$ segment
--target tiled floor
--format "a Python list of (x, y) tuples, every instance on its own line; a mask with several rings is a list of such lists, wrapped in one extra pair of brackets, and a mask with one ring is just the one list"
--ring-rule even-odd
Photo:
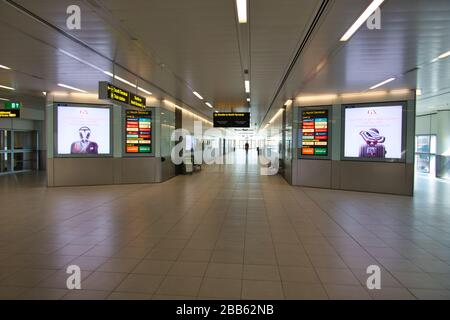
[[(42, 175), (29, 174), (18, 176), (0, 177), (0, 299), (302, 299), (450, 299), (450, 188), (447, 182), (429, 181), (422, 177), (418, 178), (416, 198), (292, 187), (280, 177), (260, 176), (251, 158), (248, 163), (210, 167), (192, 176), (179, 176), (163, 184), (62, 188), (45, 189)], [(79, 265), (82, 270), (82, 290), (66, 290), (66, 265)], [(382, 268), (382, 290), (369, 291), (365, 286), (367, 277), (366, 268), (374, 264)]]

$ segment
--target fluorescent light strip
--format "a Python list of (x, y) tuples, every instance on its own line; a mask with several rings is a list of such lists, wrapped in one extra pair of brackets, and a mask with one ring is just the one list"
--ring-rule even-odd
[(142, 88), (138, 86), (137, 88), (138, 90), (143, 92), (149, 95), (152, 95), (152, 93), (143, 88)]
[(114, 75), (114, 79), (116, 79), (134, 88), (138, 87), (137, 86), (129, 81), (116, 75)]
[(172, 102), (168, 100), (163, 100), (163, 102), (168, 104), (174, 107), (182, 110), (189, 114), (190, 114), (200, 119), (205, 122), (209, 123), (209, 124), (213, 125), (213, 123), (198, 115), (184, 108), (179, 106)]
[(446, 52), (442, 54), (436, 58), (431, 61), (433, 63), (439, 60), (444, 59), (450, 56), (450, 51)]
[(203, 100), (203, 98), (198, 92), (194, 91), (193, 94), (198, 98), (201, 100)]
[(99, 67), (92, 64), (70, 53), (62, 49), (58, 49), (59, 51), (65, 55), (70, 57), (78, 61), (79, 62), (91, 67), (101, 72), (104, 72), (104, 70)]
[(297, 100), (299, 102), (308, 102), (315, 101), (330, 100), (335, 99), (338, 97), (337, 94), (326, 94), (322, 95), (304, 96), (297, 97), (296, 101)]
[(293, 100), (290, 99), (286, 101), (284, 105), (289, 107), (291, 104), (292, 106)]
[(16, 90), (14, 88), (2, 85), (0, 85), (0, 89), (1, 88), (9, 90), (14, 90), (12, 91)]
[(245, 80), (245, 89), (246, 93), (250, 93), (250, 82), (249, 80)]
[(213, 109), (214, 107), (208, 102), (204, 103), (209, 107)]
[(103, 71), (105, 74), (113, 78), (114, 78), (114, 76), (111, 72), (107, 71)]
[(340, 41), (344, 42), (349, 40), (353, 35), (367, 20), (379, 7), (384, 1), (385, 0), (374, 0), (358, 19), (355, 22), (347, 31), (342, 37)]
[(397, 79), (394, 77), (389, 79), (388, 79), (382, 82), (371, 87), (370, 86), (370, 90), (372, 90), (382, 86), (395, 80)]
[(58, 83), (58, 86), (69, 89), (83, 93), (87, 93), (87, 91), (80, 89), (64, 84)]
[(438, 59), (442, 59), (446, 58), (450, 56), (450, 51), (449, 51), (445, 53), (444, 53), (438, 57)]
[(11, 70), (12, 69), (8, 67), (3, 65), (0, 65), (0, 68), (3, 69), (7, 70)]
[(60, 52), (80, 62), (97, 70), (104, 73), (105, 74), (120, 81), (129, 85), (134, 88), (137, 88), (138, 90), (143, 92), (149, 95), (152, 95), (152, 93), (145, 89), (141, 87), (139, 87), (129, 81), (118, 76), (113, 75), (111, 72), (103, 70), (103, 69), (84, 60), (64, 50), (60, 49), (58, 49)]
[(0, 98), (0, 100), (5, 101), (11, 101), (9, 99), (5, 98)]
[(276, 114), (274, 116), (269, 122), (271, 125), (283, 111), (285, 109), (281, 108), (280, 108)]
[(395, 89), (397, 90), (392, 90), (391, 89), (390, 94), (398, 95), (402, 95), (407, 94), (411, 92), (409, 89)]
[(116, 75), (114, 75), (110, 72), (106, 71), (103, 71), (105, 74), (130, 86), (139, 90), (149, 95), (152, 95), (152, 93), (145, 89), (134, 84), (127, 80)]
[(351, 93), (344, 93), (339, 96), (344, 99), (358, 98), (371, 97), (385, 95), (389, 93), (386, 91), (372, 91), (370, 92)]
[(238, 19), (239, 23), (244, 24), (242, 23), (247, 23), (248, 19), (247, 18), (247, 0), (236, 0), (237, 11), (238, 15)]

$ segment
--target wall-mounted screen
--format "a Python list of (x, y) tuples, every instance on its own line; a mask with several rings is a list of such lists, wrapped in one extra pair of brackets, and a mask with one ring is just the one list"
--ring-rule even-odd
[(304, 156), (327, 157), (329, 153), (329, 128), (328, 124), (329, 120), (328, 114), (328, 110), (304, 110), (301, 115), (300, 142), (301, 143), (300, 150), (301, 155)]
[(391, 105), (375, 106), (346, 106), (344, 117), (345, 122), (344, 131), (344, 157), (365, 160), (371, 160), (402, 159), (403, 135), (403, 107), (400, 103)]
[(74, 106), (57, 106), (57, 124), (56, 128), (57, 132), (56, 153), (59, 155), (111, 155), (111, 108)]
[(126, 135), (126, 153), (131, 154), (148, 154), (152, 153), (152, 111), (144, 111), (126, 110), (126, 121), (125, 125)]

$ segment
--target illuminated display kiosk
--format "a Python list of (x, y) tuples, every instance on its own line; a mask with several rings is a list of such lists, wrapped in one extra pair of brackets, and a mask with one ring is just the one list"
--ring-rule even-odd
[(152, 111), (148, 110), (125, 110), (124, 145), (124, 155), (129, 156), (148, 156), (153, 155), (154, 148), (153, 147), (153, 128)]
[(330, 121), (330, 107), (326, 106), (324, 107), (316, 107), (312, 108), (308, 107), (302, 108), (300, 112), (300, 120), (298, 140), (298, 154), (300, 159), (330, 159), (330, 144), (331, 139), (330, 128), (331, 128)]

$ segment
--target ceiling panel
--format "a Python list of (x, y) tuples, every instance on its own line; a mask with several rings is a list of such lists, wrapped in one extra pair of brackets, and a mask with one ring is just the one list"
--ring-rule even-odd
[[(61, 53), (60, 48), (106, 71), (114, 70), (122, 77), (135, 81), (152, 92), (155, 97), (178, 100), (204, 114), (211, 115), (211, 110), (191, 93), (196, 90), (210, 102), (223, 108), (235, 107), (241, 109), (246, 105), (241, 61), (247, 61), (240, 43), (241, 27), (237, 24), (234, 0), (127, 0), (15, 0), (22, 6), (47, 23), (58, 27), (58, 31), (15, 9), (4, 1), (0, 2), (0, 39), (4, 45), (0, 51), (0, 63), (13, 67), (13, 72), (0, 70), (0, 83), (17, 87), (20, 92), (40, 94), (42, 90), (56, 90), (58, 81), (96, 93), (98, 81), (111, 80), (104, 73)], [(450, 0), (386, 0), (382, 8), (382, 30), (368, 30), (364, 25), (350, 41), (341, 44), (339, 38), (372, 0), (333, 0), (325, 12), (276, 99), (271, 111), (267, 111), (294, 55), (322, 1), (316, 0), (249, 0), (249, 20), (248, 24), (252, 119), (259, 123), (264, 116), (267, 121), (286, 99), (303, 94), (354, 92), (365, 91), (371, 86), (392, 76), (398, 77), (385, 88), (420, 88), (424, 94), (418, 100), (419, 114), (447, 106), (450, 89), (450, 59), (429, 63), (433, 58), (450, 49)], [(82, 30), (69, 31), (66, 27), (66, 7), (71, 4), (79, 4), (82, 10)], [(418, 66), (418, 71), (404, 73)]]

